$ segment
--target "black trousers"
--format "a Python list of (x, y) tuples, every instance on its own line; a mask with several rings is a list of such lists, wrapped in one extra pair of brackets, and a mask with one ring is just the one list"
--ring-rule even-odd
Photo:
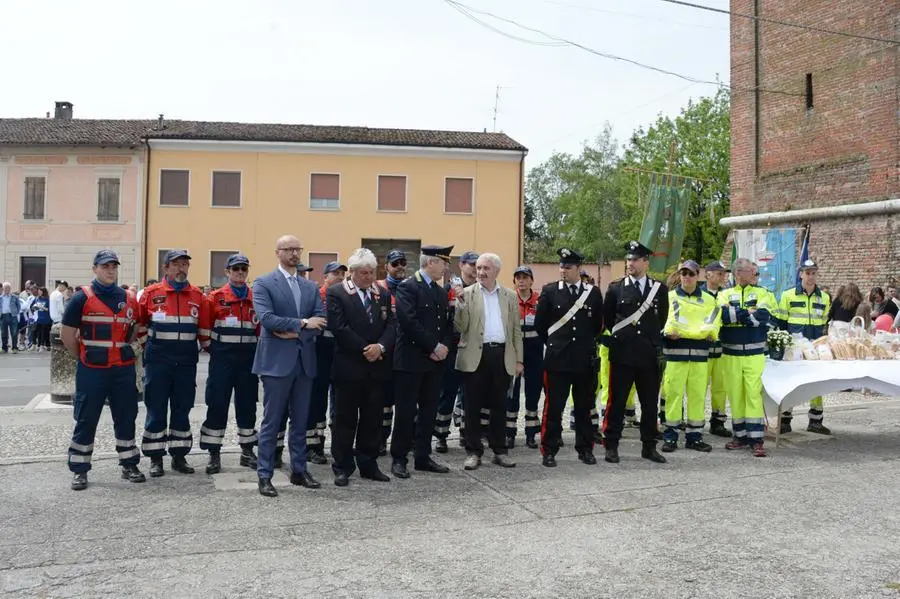
[(562, 430), (562, 416), (571, 390), (574, 405), (576, 438), (575, 447), (579, 453), (593, 451), (593, 429), (590, 418), (590, 411), (594, 405), (594, 394), (596, 386), (596, 371), (590, 368), (579, 372), (559, 371), (545, 371), (545, 399), (543, 413), (541, 435), (541, 451), (543, 455), (556, 455), (560, 447)]
[[(332, 440), (333, 472), (351, 475), (357, 467), (362, 474), (375, 471), (381, 436), (381, 431), (383, 408), (384, 382), (368, 378), (353, 380), (337, 380), (333, 381), (335, 394), (332, 427)], [(355, 464), (354, 461), (354, 439), (355, 441)]]
[(609, 394), (603, 424), (603, 432), (606, 439), (605, 443), (607, 448), (617, 448), (621, 437), (625, 412), (626, 400), (633, 384), (635, 387), (641, 407), (640, 429), (641, 441), (645, 444), (655, 444), (657, 432), (657, 413), (660, 384), (660, 366), (655, 360), (644, 366), (638, 366), (610, 363), (609, 368)]
[(495, 454), (506, 454), (505, 428), (506, 424), (506, 399), (511, 379), (506, 370), (504, 360), (505, 346), (484, 344), (481, 359), (476, 370), (470, 373), (461, 373), (465, 390), (463, 398), (466, 422), (465, 433), (466, 452), (481, 457), (484, 451), (481, 422), (483, 407), (490, 411), (488, 433), (489, 445)]
[(425, 372), (394, 371), (394, 397), (395, 401), (394, 422), (390, 451), (393, 461), (407, 463), (409, 451), (414, 448), (414, 458), (417, 462), (427, 460), (431, 453), (431, 441), (439, 396), (445, 367), (437, 369)]

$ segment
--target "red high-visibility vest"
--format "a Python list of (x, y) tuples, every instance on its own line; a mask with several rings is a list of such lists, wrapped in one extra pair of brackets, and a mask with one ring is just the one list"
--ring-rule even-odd
[(81, 287), (86, 299), (83, 307), (79, 340), (80, 350), (80, 360), (85, 366), (93, 368), (107, 368), (135, 364), (135, 355), (129, 342), (136, 320), (138, 305), (134, 297), (126, 293), (125, 302), (120, 303), (117, 311), (113, 312), (94, 292), (90, 285)]

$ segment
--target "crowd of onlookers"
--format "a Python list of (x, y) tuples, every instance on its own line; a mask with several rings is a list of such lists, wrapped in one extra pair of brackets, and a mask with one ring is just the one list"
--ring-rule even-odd
[(851, 322), (857, 315), (861, 318), (866, 329), (870, 329), (879, 318), (894, 328), (900, 328), (900, 298), (896, 285), (888, 285), (886, 291), (880, 287), (872, 288), (867, 298), (863, 297), (862, 292), (856, 284), (849, 283), (839, 287), (832, 298), (831, 312), (828, 320)]

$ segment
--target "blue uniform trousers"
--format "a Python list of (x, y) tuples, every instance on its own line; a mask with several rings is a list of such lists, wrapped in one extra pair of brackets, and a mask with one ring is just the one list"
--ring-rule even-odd
[(238, 429), (238, 438), (240, 446), (245, 449), (251, 448), (257, 444), (256, 417), (256, 406), (258, 399), (258, 377), (251, 372), (254, 355), (251, 351), (248, 355), (213, 355), (210, 360), (205, 395), (207, 414), (200, 433), (200, 449), (216, 452), (220, 450), (223, 444), (232, 394), (234, 394), (235, 418)]
[(447, 367), (443, 374), (440, 395), (438, 401), (433, 433), (436, 438), (446, 439), (449, 434), (451, 422), (453, 418), (455, 403), (461, 390), (461, 378), (455, 367), (457, 352), (455, 348), (448, 353), (446, 360)]
[(136, 465), (140, 459), (135, 440), (135, 421), (138, 413), (135, 365), (104, 368), (89, 368), (79, 361), (76, 368), (75, 394), (73, 399), (75, 425), (68, 454), (68, 468), (74, 473), (85, 473), (91, 469), (91, 461), (96, 430), (105, 402), (108, 398), (112, 416), (118, 456), (120, 465)]
[(261, 376), (264, 392), (262, 421), (259, 430), (258, 467), (257, 471), (260, 478), (271, 478), (274, 470), (275, 452), (278, 441), (279, 430), (284, 420), (290, 415), (290, 428), (288, 434), (288, 445), (290, 453), (292, 472), (298, 474), (306, 471), (307, 452), (306, 431), (312, 385), (313, 379), (308, 377), (304, 371), (299, 354), (293, 370), (289, 375), (283, 377)]
[(538, 414), (538, 406), (543, 385), (543, 341), (539, 338), (524, 339), (524, 369), (523, 376), (515, 377), (512, 392), (507, 396), (506, 411), (506, 438), (513, 438), (517, 435), (518, 416), (520, 405), (520, 396), (523, 377), (525, 381), (525, 434), (531, 436), (540, 432), (540, 420)]
[[(317, 372), (312, 384), (309, 413), (306, 428), (306, 441), (309, 451), (324, 452), (325, 432), (327, 424), (328, 401), (332, 388), (332, 379), (331, 374), (334, 356), (335, 341), (333, 337), (320, 336), (316, 341)], [(333, 412), (333, 398), (331, 404)]]
[(382, 406), (381, 444), (385, 445), (391, 434), (394, 415), (394, 381), (391, 379), (384, 383)]
[(194, 403), (196, 388), (196, 364), (172, 364), (144, 363), (144, 400), (147, 411), (141, 448), (144, 455), (152, 458), (165, 456), (167, 444), (170, 456), (185, 456), (190, 452), (193, 442), (189, 416)]

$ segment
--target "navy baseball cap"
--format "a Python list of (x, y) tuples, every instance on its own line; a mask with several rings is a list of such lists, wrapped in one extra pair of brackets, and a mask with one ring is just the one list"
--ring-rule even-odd
[(460, 263), (471, 264), (475, 264), (479, 257), (479, 253), (470, 250), (465, 252), (460, 256), (459, 261)]
[(297, 271), (300, 272), (311, 272), (314, 270), (313, 267), (304, 265), (305, 264), (300, 263), (297, 267)]
[(237, 265), (245, 265), (249, 267), (250, 263), (248, 258), (244, 255), (238, 253), (230, 256), (226, 261), (225, 268), (229, 269)]
[(684, 260), (679, 266), (679, 271), (685, 269), (690, 271), (694, 273), (694, 274), (698, 274), (700, 270), (700, 266), (696, 261), (692, 260)]
[(108, 249), (104, 249), (97, 252), (94, 258), (93, 265), (102, 265), (111, 263), (120, 264), (119, 259), (117, 255), (114, 251)]
[(346, 266), (336, 261), (331, 261), (326, 264), (323, 270), (323, 274), (327, 274), (338, 271), (343, 269), (344, 271), (348, 270)]
[(182, 258), (191, 259), (191, 257), (186, 250), (182, 249), (176, 250), (171, 250), (166, 254), (165, 259), (165, 265), (175, 260)]
[(406, 255), (404, 251), (397, 249), (391, 249), (386, 256), (386, 262), (389, 264), (393, 264), (393, 263), (401, 260), (406, 261)]
[(529, 266), (521, 265), (514, 270), (513, 277), (519, 274), (523, 274), (527, 275), (533, 279), (534, 277), (532, 269)]
[(705, 271), (710, 272), (718, 271), (725, 272), (730, 272), (730, 269), (721, 261), (716, 261), (706, 264)]

